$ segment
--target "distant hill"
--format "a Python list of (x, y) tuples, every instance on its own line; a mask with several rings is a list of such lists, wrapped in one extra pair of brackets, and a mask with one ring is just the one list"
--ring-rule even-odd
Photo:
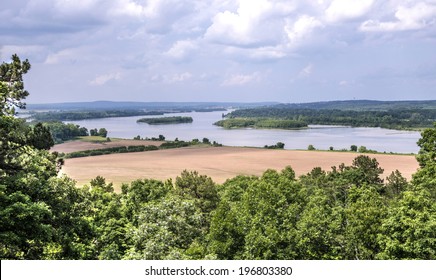
[(436, 109), (436, 100), (417, 101), (413, 100), (409, 101), (386, 101), (364, 100), (346, 100), (342, 101), (329, 101), (323, 102), (301, 103), (280, 104), (273, 107), (293, 108), (300, 109), (318, 109), (316, 110), (325, 109), (350, 110), (362, 111), (383, 111), (387, 110), (408, 109)]
[(245, 108), (276, 105), (280, 103), (276, 102), (243, 103), (235, 102), (125, 102), (103, 101), (97, 101), (93, 102), (82, 102), (60, 103), (36, 104), (27, 104), (27, 110), (107, 110), (136, 109), (159, 110), (187, 110), (219, 108), (227, 108), (231, 107), (238, 108)]

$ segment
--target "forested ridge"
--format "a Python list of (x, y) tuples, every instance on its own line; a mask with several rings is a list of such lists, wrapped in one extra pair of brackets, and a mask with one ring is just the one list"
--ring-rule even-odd
[(290, 166), (281, 171), (268, 170), (261, 176), (237, 176), (220, 185), (194, 171), (185, 171), (173, 181), (161, 181), (149, 179), (137, 180), (122, 186), (120, 193), (115, 193), (112, 184), (98, 176), (83, 188), (76, 187), (75, 182), (66, 176), (57, 177), (60, 166), (56, 155), (48, 151), (53, 142), (40, 142), (39, 139), (49, 139), (50, 131), (41, 125), (30, 126), (14, 116), (14, 105), (25, 107), (21, 102), (27, 95), (22, 84), (22, 77), (30, 68), (30, 64), (13, 55), (12, 62), (1, 64), (0, 72), (0, 259), (401, 259), (436, 259), (436, 124), (423, 132), (418, 144), (421, 148), (417, 157), (420, 167), (409, 183), (398, 171), (385, 178), (380, 178), (383, 170), (375, 159), (363, 155), (357, 156), (350, 166), (340, 165), (328, 171), (316, 168), (298, 179)]
[(162, 115), (170, 112), (166, 111), (148, 111), (140, 110), (127, 109), (123, 110), (99, 110), (77, 111), (59, 111), (39, 112), (30, 113), (32, 118), (37, 121), (64, 121), (81, 120), (102, 118), (119, 117), (141, 116), (152, 115)]

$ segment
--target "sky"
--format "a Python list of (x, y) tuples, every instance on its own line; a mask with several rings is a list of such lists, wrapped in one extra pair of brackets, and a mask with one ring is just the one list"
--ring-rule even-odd
[(7, 63), (14, 52), (22, 59), (28, 58), (33, 67), (25, 77), (25, 87), (30, 93), (26, 103), (48, 103), (104, 100), (117, 101), (198, 101), (255, 102), (274, 101), (288, 103), (360, 99), (383, 100), (423, 100), (436, 99), (436, 0), (417, 1), (405, 0), (232, 0), (0, 0), (0, 60)]

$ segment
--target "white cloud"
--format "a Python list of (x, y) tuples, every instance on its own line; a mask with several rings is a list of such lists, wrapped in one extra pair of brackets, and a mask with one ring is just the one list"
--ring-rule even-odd
[(167, 77), (167, 81), (170, 83), (177, 83), (186, 81), (192, 78), (194, 76), (189, 72), (185, 72), (183, 73), (175, 74), (168, 79)]
[(242, 74), (237, 74), (233, 75), (227, 79), (223, 81), (221, 85), (224, 86), (240, 86), (245, 85), (252, 82), (258, 81), (260, 80), (260, 76), (258, 72), (257, 72), (250, 74), (246, 75)]
[(103, 85), (107, 83), (112, 80), (117, 80), (121, 79), (121, 74), (120, 72), (116, 72), (116, 73), (103, 74), (103, 75), (98, 76), (93, 80), (89, 82), (91, 84), (89, 85), (99, 86)]
[(177, 60), (183, 60), (189, 57), (193, 52), (194, 51), (198, 49), (197, 45), (194, 41), (190, 40), (180, 40), (182, 41), (178, 41), (175, 43), (173, 45), (165, 54), (170, 57)]
[(112, 8), (108, 11), (110, 15), (119, 16), (125, 16), (141, 18), (142, 17), (157, 17), (159, 8), (163, 1), (158, 0), (152, 1), (147, 1), (144, 6), (140, 4), (135, 1), (127, 0), (116, 0)]
[(309, 36), (315, 29), (323, 27), (323, 25), (320, 21), (313, 17), (306, 15), (302, 15), (294, 22), (288, 21), (284, 29), (291, 44), (296, 44), (303, 39)]
[(47, 64), (58, 64), (67, 61), (73, 61), (75, 60), (77, 55), (78, 55), (76, 51), (72, 49), (66, 49), (55, 53), (49, 54), (46, 59), (44, 63)]
[(374, 0), (334, 0), (325, 12), (326, 17), (327, 21), (332, 22), (337, 22), (347, 20), (355, 19), (363, 16), (368, 13), (374, 3)]
[(97, 8), (97, 5), (100, 5), (102, 1), (100, 0), (82, 0), (78, 1), (66, 0), (54, 0), (54, 6), (57, 11), (64, 13), (72, 13), (89, 12), (89, 11)]
[(350, 84), (351, 83), (345, 80), (343, 80), (339, 82), (339, 85), (342, 86), (346, 86)]
[[(169, 100), (173, 97), (188, 100), (230, 98), (220, 94), (225, 86), (244, 92), (244, 86), (250, 87), (250, 98), (280, 98), (288, 93), (290, 77), (297, 81), (294, 85), (297, 92), (327, 92), (329, 88), (321, 88), (321, 80), (337, 90), (341, 83), (344, 89), (360, 85), (351, 78), (364, 75), (368, 68), (385, 65), (394, 69), (419, 68), (420, 64), (434, 65), (434, 41), (436, 29), (436, 0), (310, 0), (306, 1), (288, 0), (48, 0), (41, 1), (31, 0), (0, 1), (0, 14), (4, 19), (0, 29), (0, 50), (2, 59), (9, 59), (13, 53), (30, 60), (33, 66), (29, 74), (28, 91), (38, 93), (29, 97), (35, 100), (45, 95), (67, 100), (84, 98), (90, 100), (101, 97), (98, 93), (105, 92), (107, 98), (119, 99), (123, 98), (142, 99), (144, 92), (152, 92), (151, 98)], [(380, 88), (362, 85), (362, 93), (379, 97)], [(190, 90), (182, 97), (170, 94), (186, 88)], [(263, 83), (275, 89), (266, 95)], [(414, 89), (433, 94), (432, 88), (422, 88)], [(435, 76), (428, 70), (426, 81)], [(89, 91), (89, 84), (96, 85)], [(406, 87), (398, 88), (406, 93)], [(233, 99), (245, 98), (241, 95)], [(110, 83), (118, 86), (108, 87)], [(374, 83), (368, 79), (365, 83)]]
[(395, 15), (396, 21), (391, 21), (381, 22), (377, 20), (368, 20), (361, 24), (360, 30), (369, 32), (373, 31), (377, 32), (390, 31), (394, 31), (415, 30), (424, 28), (430, 25), (435, 24), (436, 9), (436, 5), (429, 4), (422, 2), (420, 2), (411, 7), (399, 6), (396, 11)]
[(214, 16), (212, 25), (206, 30), (205, 38), (213, 42), (225, 44), (241, 46), (260, 45), (267, 45), (281, 40), (281, 32), (280, 28), (283, 24), (283, 16), (287, 15), (294, 10), (294, 6), (291, 2), (281, 1), (257, 0), (239, 0), (239, 5), (237, 11), (233, 12), (228, 10), (219, 13)]
[(307, 77), (311, 75), (313, 71), (313, 65), (314, 64), (310, 63), (299, 72), (298, 77), (303, 78)]

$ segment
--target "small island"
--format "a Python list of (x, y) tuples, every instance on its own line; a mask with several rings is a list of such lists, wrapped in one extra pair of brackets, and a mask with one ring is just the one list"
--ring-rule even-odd
[(298, 129), (307, 127), (307, 123), (300, 121), (285, 119), (261, 118), (228, 118), (214, 123), (214, 125), (220, 126), (227, 129), (236, 128), (261, 128), (282, 129)]
[(175, 117), (170, 117), (150, 118), (142, 118), (138, 120), (137, 121), (137, 122), (146, 123), (150, 125), (170, 124), (193, 123), (193, 118), (191, 117), (173, 116)]

